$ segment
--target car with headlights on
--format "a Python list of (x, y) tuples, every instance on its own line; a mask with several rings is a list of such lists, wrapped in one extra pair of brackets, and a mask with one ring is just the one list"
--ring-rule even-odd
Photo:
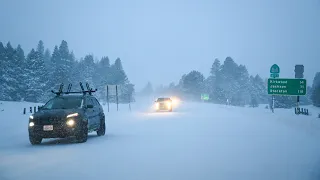
[(97, 99), (89, 93), (77, 94), (65, 93), (67, 94), (60, 94), (53, 98), (48, 101), (44, 106), (40, 107), (38, 112), (36, 112), (29, 117), (29, 122), (28, 126), (29, 136), (30, 143), (33, 145), (41, 143), (43, 138), (63, 138), (73, 136), (75, 136), (77, 142), (82, 143), (87, 141), (88, 133), (96, 131), (97, 135), (101, 136), (105, 135), (105, 115), (102, 107)]
[(159, 98), (158, 97), (156, 101), (155, 102), (155, 109), (157, 112), (160, 111), (167, 111), (172, 112), (173, 108), (172, 102), (171, 98), (163, 97)]

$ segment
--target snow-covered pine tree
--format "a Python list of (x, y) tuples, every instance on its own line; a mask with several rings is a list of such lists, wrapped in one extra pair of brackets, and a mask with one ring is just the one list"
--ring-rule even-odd
[(78, 63), (75, 58), (75, 56), (72, 50), (69, 55), (69, 58), (68, 59), (70, 68), (69, 71), (69, 82), (73, 84), (74, 85), (78, 86), (80, 79), (78, 65)]
[(121, 58), (117, 58), (115, 62), (111, 67), (112, 84), (116, 84), (120, 85), (129, 83), (128, 80), (127, 76), (123, 69), (121, 60), (119, 59)]
[(44, 48), (44, 44), (42, 40), (41, 39), (38, 43), (36, 52), (37, 50), (39, 58), (40, 59), (43, 61), (44, 59), (44, 52), (45, 54)]
[(110, 73), (110, 62), (108, 57), (102, 57), (101, 59), (96, 66), (97, 66), (95, 73), (95, 77), (94, 77), (96, 88), (98, 88), (98, 92), (95, 94), (102, 100), (106, 100), (106, 85), (109, 84), (110, 78), (111, 78)]
[(26, 92), (26, 96), (25, 100), (27, 101), (34, 102), (39, 102), (43, 99), (44, 93), (44, 88), (46, 85), (46, 81), (47, 77), (44, 76), (45, 68), (44, 62), (42, 58), (40, 57), (38, 52), (33, 49), (32, 49), (30, 53), (28, 54), (26, 62), (27, 63), (26, 70), (27, 78), (26, 82), (27, 86)]
[(240, 87), (240, 86), (237, 80), (237, 76), (238, 66), (231, 57), (227, 57), (222, 66), (221, 65), (221, 70), (220, 74), (221, 78), (220, 78), (218, 83), (222, 90), (222, 95), (223, 93), (224, 98), (221, 98), (225, 101), (229, 100), (230, 103), (234, 105), (238, 105), (239, 104), (238, 95), (237, 97)]
[(72, 82), (72, 78), (71, 77), (72, 71), (75, 61), (70, 55), (68, 46), (67, 42), (63, 40), (60, 45), (59, 48), (55, 46), (51, 59), (52, 64), (54, 68), (51, 80), (52, 84), (51, 88), (52, 87), (53, 87), (57, 88), (62, 82), (66, 85)]
[(6, 67), (7, 65), (5, 57), (5, 47), (4, 47), (2, 42), (0, 42), (0, 83), (2, 87), (0, 89), (0, 100), (7, 100), (7, 97), (5, 93), (6, 92), (6, 88), (7, 88), (6, 86), (6, 84), (7, 86), (6, 81), (5, 77), (7, 76)]
[(239, 88), (237, 93), (238, 101), (237, 105), (243, 106), (250, 103), (251, 100), (249, 91), (250, 83), (249, 78), (249, 74), (247, 69), (246, 66), (242, 65), (239, 65), (237, 73), (237, 80), (236, 78), (238, 85), (239, 83)]
[(16, 70), (17, 86), (16, 96), (15, 100), (20, 101), (18, 100), (23, 100), (26, 94), (25, 93), (26, 86), (25, 81), (26, 80), (25, 71), (26, 65), (24, 52), (20, 45), (19, 44), (15, 51), (14, 57), (14, 61), (16, 65), (15, 72)]
[(37, 68), (37, 73), (40, 78), (39, 79), (39, 85), (42, 91), (42, 93), (38, 95), (37, 100), (39, 102), (45, 102), (48, 98), (51, 93), (50, 94), (50, 89), (51, 87), (49, 81), (51, 76), (49, 75), (45, 60), (45, 51), (44, 44), (42, 40), (40, 40), (37, 46), (36, 55), (37, 59), (36, 60), (37, 64), (35, 65), (39, 68)]
[(222, 93), (221, 88), (220, 86), (222, 82), (221, 77), (221, 64), (220, 60), (216, 58), (214, 61), (210, 70), (210, 76), (207, 78), (206, 82), (207, 92), (209, 92), (210, 96), (210, 98), (213, 102), (220, 103), (222, 102)]
[(57, 69), (62, 77), (62, 82), (65, 84), (71, 83), (72, 81), (71, 77), (71, 73), (70, 73), (73, 67), (74, 63), (74, 59), (71, 59), (71, 57), (74, 58), (74, 56), (70, 56), (70, 54), (67, 42), (63, 40), (59, 48), (59, 52), (61, 60), (60, 65), (59, 63), (59, 68)]
[(50, 68), (52, 68), (51, 57), (51, 53), (49, 49), (46, 49), (44, 55), (44, 60), (46, 67), (49, 72)]
[(61, 58), (60, 53), (57, 45), (56, 47), (55, 45), (53, 53), (51, 57), (52, 69), (50, 69), (50, 87), (55, 88), (56, 88), (63, 82), (61, 82), (63, 78), (59, 73), (58, 70), (61, 62)]
[(121, 96), (119, 96), (121, 102), (127, 103), (130, 97), (131, 100), (132, 96), (132, 95), (134, 91), (134, 85), (130, 83), (124, 70), (120, 58), (118, 58), (114, 61), (116, 62), (110, 67), (110, 77), (111, 75), (110, 81), (111, 79), (110, 84), (119, 85), (121, 92)]
[(184, 91), (190, 96), (188, 97), (194, 100), (199, 100), (200, 98), (201, 93), (205, 93), (203, 92), (204, 82), (204, 78), (203, 74), (197, 71), (192, 71), (185, 76), (183, 84), (183, 88), (186, 90)]
[(81, 73), (80, 74), (81, 81), (84, 83), (89, 83), (89, 84), (93, 89), (95, 86), (94, 82), (93, 84), (93, 80), (95, 65), (93, 55), (86, 55), (84, 59), (80, 63), (80, 69), (79, 69)]
[(150, 96), (153, 92), (153, 87), (151, 83), (152, 82), (148, 82), (144, 88), (142, 89), (141, 94), (143, 96)]
[(15, 49), (11, 46), (10, 42), (8, 42), (5, 48), (5, 59), (4, 64), (5, 72), (3, 76), (4, 78), (4, 82), (2, 85), (2, 86), (4, 89), (4, 93), (6, 96), (5, 100), (7, 100), (14, 101), (18, 99), (17, 95), (18, 87), (18, 79), (16, 69), (17, 65), (16, 67), (15, 54)]

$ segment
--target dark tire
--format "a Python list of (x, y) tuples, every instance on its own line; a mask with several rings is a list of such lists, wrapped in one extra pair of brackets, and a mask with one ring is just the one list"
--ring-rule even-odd
[(104, 116), (101, 120), (99, 129), (97, 131), (97, 135), (100, 136), (104, 136), (105, 135), (106, 127), (105, 123), (105, 119)]
[(86, 124), (82, 125), (82, 126), (80, 130), (76, 136), (76, 139), (78, 143), (83, 143), (87, 141), (88, 135), (88, 128)]
[(40, 137), (33, 135), (29, 135), (29, 139), (31, 144), (34, 145), (41, 144), (43, 138), (41, 137)]

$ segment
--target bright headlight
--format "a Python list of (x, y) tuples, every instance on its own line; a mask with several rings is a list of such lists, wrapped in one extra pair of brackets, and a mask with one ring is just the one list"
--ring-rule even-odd
[(29, 125), (29, 127), (33, 127), (35, 125), (34, 122), (30, 122)]
[(66, 123), (68, 126), (74, 126), (75, 122), (73, 119), (68, 120)]
[(158, 101), (155, 105), (155, 108), (158, 109), (159, 108), (159, 104)]
[(171, 103), (169, 102), (167, 102), (167, 106), (170, 107), (171, 107)]
[(32, 115), (28, 118), (30, 119), (34, 119), (34, 116)]
[(72, 113), (74, 114), (69, 114), (67, 117), (67, 118), (74, 117), (78, 116), (80, 114), (76, 113)]

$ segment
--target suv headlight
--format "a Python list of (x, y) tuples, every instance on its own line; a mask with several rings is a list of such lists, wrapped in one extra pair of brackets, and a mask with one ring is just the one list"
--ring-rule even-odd
[(79, 115), (78, 113), (75, 113), (67, 115), (67, 118), (75, 117)]
[(171, 106), (171, 102), (167, 102), (167, 105), (170, 109)]
[(33, 120), (34, 118), (34, 116), (32, 114), (29, 118), (29, 119)]
[(30, 122), (29, 125), (29, 127), (33, 127), (35, 125), (34, 122)]
[(71, 127), (75, 125), (75, 121), (72, 119), (68, 120), (67, 120), (66, 124)]

